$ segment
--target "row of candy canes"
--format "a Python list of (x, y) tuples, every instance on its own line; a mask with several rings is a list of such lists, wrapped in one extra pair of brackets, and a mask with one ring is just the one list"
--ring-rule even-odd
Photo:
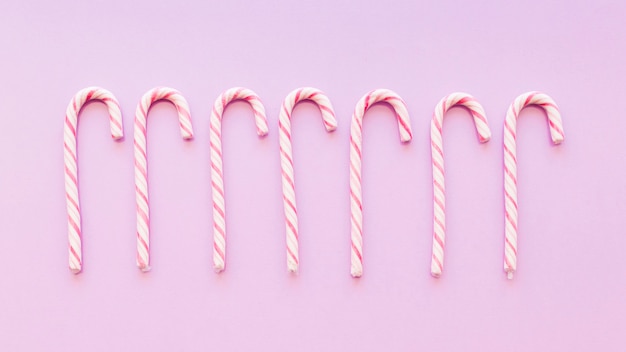
[[(87, 102), (95, 100), (104, 102), (108, 108), (112, 138), (118, 140), (123, 137), (122, 116), (118, 102), (111, 92), (99, 87), (81, 89), (70, 101), (66, 113), (64, 134), (65, 183), (68, 215), (69, 247), (69, 268), (75, 274), (82, 270), (82, 240), (80, 207), (78, 189), (76, 141), (77, 121), (80, 110)], [(517, 216), (516, 123), (521, 110), (530, 105), (541, 106), (547, 114), (552, 141), (558, 145), (564, 138), (561, 117), (556, 103), (546, 94), (538, 92), (528, 92), (517, 97), (507, 111), (504, 126), (504, 174), (505, 230), (504, 270), (511, 279), (517, 264)], [(158, 86), (144, 94), (136, 109), (134, 129), (134, 147), (137, 214), (137, 265), (143, 271), (150, 271), (149, 205), (146, 148), (146, 122), (149, 109), (158, 100), (169, 100), (177, 109), (182, 139), (192, 139), (193, 132), (188, 103), (178, 90)], [(366, 94), (358, 101), (352, 117), (350, 139), (351, 250), (351, 275), (358, 278), (363, 274), (362, 255), (362, 211), (361, 174), (362, 120), (369, 107), (380, 102), (391, 104), (397, 119), (401, 142), (409, 142), (413, 136), (406, 104), (403, 99), (391, 90), (377, 89)], [(290, 121), (293, 108), (299, 101), (310, 100), (317, 104), (321, 112), (324, 125), (329, 133), (338, 127), (329, 98), (318, 89), (307, 87), (297, 89), (288, 94), (281, 107), (279, 118), (279, 137), (287, 252), (287, 267), (290, 272), (297, 272), (299, 264), (297, 207), (295, 193)], [(443, 98), (436, 106), (431, 123), (431, 138), (434, 204), (431, 274), (439, 278), (443, 269), (445, 241), (445, 193), (442, 124), (445, 113), (454, 106), (464, 106), (470, 111), (481, 143), (489, 141), (491, 134), (482, 105), (471, 95), (464, 93), (453, 93)], [(210, 150), (214, 237), (213, 263), (216, 271), (223, 271), (225, 263), (226, 231), (221, 139), (221, 120), (223, 112), (229, 103), (236, 100), (245, 100), (253, 107), (258, 136), (264, 136), (269, 132), (264, 106), (254, 92), (245, 88), (231, 88), (222, 93), (215, 101), (210, 120)]]

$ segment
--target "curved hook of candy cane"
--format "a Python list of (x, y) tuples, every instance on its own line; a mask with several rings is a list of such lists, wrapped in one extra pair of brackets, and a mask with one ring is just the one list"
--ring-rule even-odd
[(380, 102), (386, 102), (390, 104), (395, 112), (398, 124), (400, 137), (401, 142), (409, 142), (412, 137), (411, 125), (406, 105), (402, 98), (392, 91), (385, 89), (376, 89), (363, 96), (358, 102), (352, 116), (350, 140), (350, 184), (351, 206), (351, 273), (353, 277), (360, 277), (363, 271), (362, 262), (362, 204), (361, 181), (362, 122), (365, 112), (374, 104)]
[(298, 102), (305, 100), (310, 100), (317, 104), (321, 112), (324, 125), (328, 133), (333, 131), (337, 128), (337, 123), (333, 109), (329, 99), (325, 94), (316, 88), (308, 87), (302, 87), (294, 90), (288, 94), (283, 103), (279, 116), (279, 133), (283, 196), (286, 228), (287, 266), (289, 272), (297, 273), (299, 264), (298, 232), (297, 205), (296, 207), (295, 186), (291, 139), (291, 125), (290, 121), (293, 109)]
[(440, 277), (443, 269), (444, 252), (445, 244), (445, 193), (444, 164), (442, 138), (442, 133), (443, 119), (446, 112), (451, 108), (455, 106), (463, 106), (469, 109), (474, 121), (480, 143), (484, 143), (490, 140), (491, 134), (483, 107), (474, 97), (466, 93), (456, 92), (442, 98), (436, 106), (431, 122), (431, 139), (434, 203), (433, 224), (433, 238), (431, 268), (431, 275), (435, 277)]
[(517, 197), (517, 172), (516, 149), (516, 125), (517, 119), (521, 110), (530, 105), (536, 105), (542, 107), (546, 112), (548, 120), (551, 138), (554, 144), (559, 145), (564, 139), (564, 135), (562, 121), (558, 107), (552, 98), (541, 92), (531, 91), (518, 96), (510, 106), (507, 112), (504, 125), (504, 178), (505, 212), (505, 237), (504, 260), (504, 269), (509, 279), (513, 279), (513, 275), (516, 270), (517, 258), (517, 228), (518, 220)]
[(137, 223), (137, 266), (144, 272), (150, 271), (150, 246), (149, 223), (149, 208), (147, 162), (147, 144), (146, 140), (147, 132), (147, 126), (146, 122), (149, 109), (156, 101), (165, 100), (174, 104), (178, 114), (181, 135), (184, 140), (189, 140), (193, 138), (193, 132), (191, 118), (188, 104), (186, 100), (179, 91), (171, 88), (163, 87), (157, 87), (150, 90), (143, 95), (136, 109), (134, 128), (134, 149), (135, 179)]
[(251, 105), (255, 118), (257, 133), (261, 137), (267, 135), (268, 131), (268, 125), (263, 104), (258, 96), (252, 90), (239, 87), (225, 90), (216, 100), (213, 106), (210, 122), (210, 149), (211, 177), (213, 208), (213, 225), (214, 229), (213, 258), (214, 269), (219, 273), (225, 268), (226, 239), (225, 206), (224, 196), (223, 173), (221, 135), (221, 121), (224, 110), (229, 103), (236, 100), (245, 100)]
[(64, 128), (64, 153), (65, 183), (68, 217), (69, 259), (69, 267), (71, 271), (76, 274), (82, 270), (82, 244), (81, 221), (78, 184), (76, 141), (78, 116), (81, 109), (87, 102), (94, 101), (102, 101), (107, 106), (109, 117), (111, 135), (114, 140), (120, 140), (123, 136), (123, 130), (122, 117), (118, 101), (110, 91), (99, 87), (88, 87), (77, 92), (68, 105), (66, 112)]

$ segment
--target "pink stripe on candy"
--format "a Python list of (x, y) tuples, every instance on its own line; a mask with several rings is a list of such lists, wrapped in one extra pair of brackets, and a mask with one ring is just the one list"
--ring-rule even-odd
[(222, 93), (215, 101), (210, 120), (210, 151), (211, 173), (212, 196), (213, 204), (214, 244), (213, 258), (214, 268), (218, 273), (225, 269), (226, 241), (225, 206), (222, 162), (221, 131), (221, 121), (224, 110), (229, 103), (235, 100), (244, 100), (251, 104), (254, 113), (257, 132), (258, 136), (265, 136), (268, 132), (268, 126), (264, 107), (258, 96), (251, 90), (244, 88), (231, 88)]
[(297, 103), (304, 100), (308, 100), (312, 101), (318, 105), (321, 112), (324, 125), (328, 132), (335, 131), (337, 124), (332, 106), (327, 96), (318, 89), (309, 87), (303, 87), (295, 90), (288, 94), (283, 103), (279, 116), (279, 135), (282, 183), (284, 207), (286, 227), (287, 263), (288, 271), (297, 273), (299, 264), (298, 233), (298, 224), (293, 165), (291, 138), (291, 125), (290, 120), (293, 109)]
[(81, 221), (80, 207), (78, 187), (77, 166), (76, 139), (78, 116), (81, 109), (87, 102), (96, 100), (104, 102), (108, 109), (111, 135), (113, 139), (118, 140), (123, 137), (122, 120), (122, 116), (118, 102), (111, 92), (99, 87), (90, 87), (81, 90), (74, 96), (68, 105), (66, 112), (64, 131), (64, 159), (65, 183), (68, 218), (69, 260), (69, 267), (72, 272), (76, 274), (82, 270), (82, 244)]
[(157, 87), (147, 92), (142, 96), (141, 100), (136, 109), (134, 128), (134, 161), (136, 198), (137, 226), (137, 265), (142, 271), (146, 272), (150, 270), (150, 248), (149, 215), (148, 178), (147, 171), (147, 117), (150, 107), (156, 102), (162, 100), (170, 101), (176, 108), (178, 115), (181, 135), (184, 140), (190, 140), (193, 136), (192, 124), (188, 104), (185, 98), (175, 89), (164, 87)]
[(484, 110), (482, 106), (475, 98), (468, 94), (457, 92), (442, 98), (436, 106), (431, 123), (431, 144), (433, 177), (434, 205), (433, 222), (434, 226), (433, 237), (433, 243), (431, 265), (431, 273), (434, 277), (438, 277), (442, 274), (444, 259), (445, 237), (445, 192), (444, 163), (442, 137), (442, 133), (443, 119), (446, 112), (451, 108), (455, 106), (463, 106), (468, 108), (473, 117), (478, 136), (481, 143), (487, 142), (491, 136)]
[(362, 253), (362, 193), (361, 180), (362, 120), (367, 109), (372, 105), (378, 102), (386, 102), (390, 104), (394, 110), (396, 115), (401, 142), (409, 142), (412, 138), (411, 126), (407, 108), (405, 103), (395, 92), (385, 89), (376, 89), (363, 96), (357, 103), (352, 117), (350, 139), (350, 186), (351, 208), (351, 275), (354, 277), (361, 277), (363, 272)]
[(507, 274), (508, 279), (512, 279), (513, 275), (516, 270), (517, 258), (517, 230), (518, 218), (517, 195), (517, 172), (516, 149), (516, 126), (517, 118), (522, 109), (530, 105), (537, 105), (543, 108), (547, 114), (551, 138), (554, 144), (560, 144), (564, 139), (564, 134), (561, 116), (557, 106), (553, 99), (543, 93), (534, 91), (525, 93), (517, 97), (510, 106), (506, 115), (504, 127), (504, 175), (505, 227), (504, 270)]

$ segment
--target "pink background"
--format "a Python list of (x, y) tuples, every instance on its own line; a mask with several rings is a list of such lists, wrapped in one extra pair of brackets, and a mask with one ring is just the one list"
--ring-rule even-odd
[[(462, 351), (622, 351), (626, 342), (626, 233), (626, 143), (623, 110), (626, 70), (626, 5), (619, 1), (434, 2), (240, 1), (191, 2), (114, 0), (49, 2), (17, 1), (5, 2), (0, 13), (0, 112), (4, 131), (0, 146), (0, 351), (84, 350), (89, 351)], [(63, 173), (62, 130), (66, 105), (77, 90), (95, 84), (113, 91), (122, 105), (126, 139), (118, 144), (110, 139), (104, 104), (89, 104), (79, 122), (79, 162), (84, 238), (84, 272), (74, 277), (67, 268), (67, 231)], [(546, 118), (539, 108), (525, 109), (518, 124), (520, 243), (516, 280), (507, 281), (502, 269), (503, 235), (502, 124), (507, 107), (518, 94), (535, 89), (549, 93), (561, 107), (566, 138), (559, 148), (550, 144)], [(190, 103), (195, 134), (193, 142), (181, 141), (173, 105), (159, 102), (150, 112), (148, 150), (152, 222), (152, 271), (144, 275), (135, 266), (135, 210), (132, 147), (132, 123), (136, 104), (143, 93), (160, 84), (180, 89)], [(414, 133), (413, 143), (401, 146), (391, 108), (377, 105), (368, 112), (364, 126), (364, 275), (359, 281), (349, 276), (349, 123), (356, 100), (373, 88), (391, 88), (407, 100)], [(325, 133), (317, 107), (308, 102), (296, 106), (293, 122), (294, 152), (301, 238), (301, 271), (297, 277), (286, 273), (277, 125), (278, 109), (286, 93), (305, 84), (325, 90), (334, 105), (340, 127), (332, 134)], [(432, 197), (429, 128), (431, 114), (440, 97), (454, 91), (470, 92), (485, 106), (493, 140), (480, 146), (468, 112), (456, 107), (445, 117), (444, 135), (447, 172), (448, 232), (444, 274), (439, 280), (429, 277), (432, 224)], [(228, 236), (226, 271), (218, 276), (211, 269), (212, 234), (209, 171), (209, 114), (214, 99), (225, 89), (241, 85), (255, 90), (265, 102), (271, 130), (266, 139), (256, 137), (251, 109), (243, 102), (234, 103), (225, 112), (223, 130)]]

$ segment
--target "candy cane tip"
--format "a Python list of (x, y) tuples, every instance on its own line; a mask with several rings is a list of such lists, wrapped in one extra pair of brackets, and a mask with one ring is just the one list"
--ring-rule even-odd
[(553, 138), (553, 142), (556, 146), (557, 145), (561, 144), (564, 140), (563, 136), (560, 136)]
[(217, 273), (221, 273), (224, 269), (224, 265), (222, 264), (218, 264), (214, 265), (214, 271)]
[(363, 273), (362, 274), (362, 270), (360, 270), (352, 269), (351, 272), (352, 277), (355, 278), (359, 278), (361, 277)]
[(437, 279), (441, 277), (441, 272), (431, 271), (431, 275), (433, 278), (437, 278)]
[(288, 272), (292, 273), (296, 273), (298, 272), (299, 266), (297, 262), (296, 263), (288, 262), (287, 265)]
[(151, 267), (149, 265), (142, 263), (137, 263), (138, 268), (143, 272), (147, 272), (151, 270)]
[(507, 279), (512, 280), (513, 278), (514, 272), (512, 271), (508, 271), (507, 274)]
[(70, 272), (75, 275), (81, 273), (82, 269), (81, 271), (81, 268), (70, 268)]
[(409, 135), (405, 137), (401, 137), (401, 142), (404, 143), (409, 143), (412, 139), (412, 135)]

